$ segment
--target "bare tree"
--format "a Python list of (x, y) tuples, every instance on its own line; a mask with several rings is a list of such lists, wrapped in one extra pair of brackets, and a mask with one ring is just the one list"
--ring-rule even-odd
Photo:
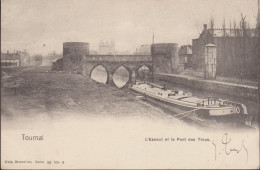
[(234, 20), (233, 23), (234, 35), (235, 37), (239, 36), (239, 32), (237, 26), (236, 20)]
[(200, 35), (203, 29), (202, 29), (201, 25), (197, 24), (195, 26), (199, 35)]
[[(225, 55), (224, 59), (226, 61), (222, 64), (225, 64), (225, 68), (230, 68), (226, 65), (228, 64), (227, 61), (228, 61), (227, 57), (226, 53), (227, 55), (226, 51), (227, 47), (226, 49), (226, 27), (225, 18), (223, 18), (222, 26), (222, 30), (223, 42), (223, 51), (222, 52), (224, 57)], [(225, 70), (222, 70), (222, 75), (224, 72), (223, 71)], [(230, 72), (226, 70), (227, 74), (228, 73)]]
[(230, 36), (232, 33), (232, 24), (230, 19), (230, 21), (229, 24), (230, 22), (229, 26), (230, 32)]
[(223, 32), (223, 36), (226, 37), (226, 22), (224, 17), (223, 19), (222, 26)]
[(243, 16), (242, 12), (241, 15), (240, 27), (242, 31), (242, 36), (245, 37), (246, 33), (246, 16)]
[(209, 25), (210, 23), (211, 34), (214, 35), (214, 20), (213, 16), (211, 16), (210, 21), (210, 22)]

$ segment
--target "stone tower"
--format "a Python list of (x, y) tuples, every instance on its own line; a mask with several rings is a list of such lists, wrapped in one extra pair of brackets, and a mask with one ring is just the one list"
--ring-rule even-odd
[(207, 79), (216, 79), (216, 63), (217, 65), (216, 60), (216, 45), (212, 44), (207, 44), (205, 47), (205, 59), (204, 74), (204, 78)]
[(178, 52), (178, 44), (176, 43), (162, 43), (158, 44), (152, 44), (151, 49), (151, 54), (153, 62), (153, 68), (155, 73), (171, 73), (175, 71), (177, 72), (179, 67)]

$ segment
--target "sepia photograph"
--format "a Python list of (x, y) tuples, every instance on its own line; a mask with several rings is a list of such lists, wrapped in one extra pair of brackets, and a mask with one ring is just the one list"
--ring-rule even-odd
[(260, 0), (50, 0), (1, 0), (1, 169), (259, 169), (260, 147), (259, 135), (260, 93)]

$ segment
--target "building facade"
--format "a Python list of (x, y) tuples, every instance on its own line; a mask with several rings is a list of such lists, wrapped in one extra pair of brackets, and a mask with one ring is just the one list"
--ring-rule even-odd
[(139, 55), (150, 55), (151, 53), (151, 45), (142, 45), (138, 48), (137, 48), (134, 54)]
[(109, 41), (102, 41), (104, 40), (100, 41), (99, 46), (99, 54), (102, 55), (114, 55), (115, 53), (115, 42), (113, 40)]
[(5, 67), (9, 67), (10, 65), (10, 67), (15, 66), (21, 66), (21, 56), (17, 53), (12, 53), (6, 52), (8, 53), (1, 53), (1, 66)]
[(21, 52), (23, 51), (18, 51), (11, 53), (10, 54), (8, 50), (7, 53), (2, 53), (1, 51), (1, 66), (7, 67), (12, 66), (29, 66), (31, 63), (31, 59), (29, 54), (25, 51)]
[(183, 45), (185, 46), (181, 46), (178, 52), (180, 65), (181, 68), (184, 69), (184, 70), (192, 67), (192, 46), (190, 45)]
[(204, 29), (200, 35), (198, 39), (192, 39), (192, 61), (194, 69), (204, 69), (205, 65), (204, 63), (205, 59), (205, 45), (209, 44), (213, 44), (217, 46), (216, 67), (216, 74), (222, 76), (248, 77), (252, 78), (256, 77), (257, 45), (257, 39), (255, 29), (207, 29), (207, 25), (204, 23)]

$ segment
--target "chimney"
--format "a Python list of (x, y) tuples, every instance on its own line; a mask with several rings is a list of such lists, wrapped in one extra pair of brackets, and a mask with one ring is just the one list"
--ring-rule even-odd
[(9, 50), (7, 50), (7, 54), (9, 54)]
[(206, 29), (207, 31), (207, 24), (205, 24), (203, 26), (205, 31)]

